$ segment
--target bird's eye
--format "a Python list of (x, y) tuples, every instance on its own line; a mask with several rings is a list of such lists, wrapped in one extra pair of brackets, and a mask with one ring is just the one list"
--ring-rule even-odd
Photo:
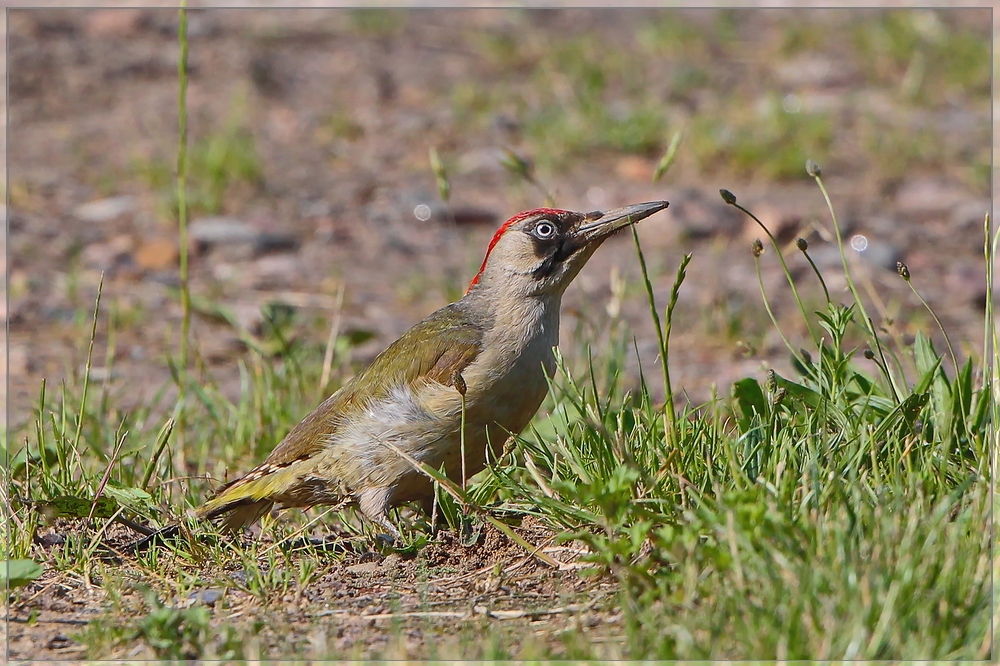
[(541, 221), (534, 227), (533, 232), (535, 236), (541, 239), (547, 239), (552, 237), (556, 232), (555, 225), (547, 221)]

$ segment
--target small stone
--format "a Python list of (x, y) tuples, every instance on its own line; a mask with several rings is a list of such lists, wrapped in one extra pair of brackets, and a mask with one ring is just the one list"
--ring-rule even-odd
[(216, 602), (224, 596), (223, 590), (210, 588), (211, 589), (198, 590), (190, 593), (187, 598), (195, 604), (203, 604), (209, 606), (214, 606)]
[(81, 258), (85, 266), (104, 271), (111, 271), (126, 265), (132, 261), (131, 251), (133, 246), (132, 237), (125, 235), (120, 235), (105, 243), (90, 243), (81, 254)]
[(256, 260), (253, 265), (255, 277), (255, 282), (259, 287), (268, 289), (283, 288), (291, 288), (295, 286), (296, 282), (302, 275), (303, 265), (301, 259), (295, 254), (284, 253), (278, 254), (266, 255)]
[(105, 222), (135, 211), (135, 201), (133, 196), (125, 195), (92, 201), (79, 206), (73, 211), (74, 216), (81, 220), (91, 222)]
[[(803, 222), (801, 216), (796, 210), (790, 209), (786, 210), (763, 202), (758, 206), (754, 206), (751, 210), (776, 238), (781, 246), (791, 242), (799, 233)], [(747, 216), (743, 216), (744, 237), (751, 239), (760, 236), (763, 231), (758, 223)], [(736, 210), (726, 206), (731, 212)]]
[(288, 234), (272, 233), (261, 233), (256, 238), (254, 244), (254, 254), (259, 255), (275, 252), (288, 252), (297, 250), (299, 246), (299, 240), (294, 236)]
[(76, 645), (76, 642), (61, 633), (58, 633), (50, 639), (46, 645), (47, 648), (55, 650), (68, 648)]
[(35, 538), (36, 542), (45, 547), (50, 547), (65, 545), (65, 536), (58, 533), (47, 533)]
[(219, 253), (224, 257), (233, 261), (240, 261), (274, 252), (287, 252), (297, 250), (300, 244), (299, 238), (292, 234), (261, 231), (253, 225), (235, 218), (225, 217), (211, 217), (194, 221), (189, 229), (189, 237), (194, 246), (194, 251), (201, 253), (210, 251)]
[(253, 226), (239, 219), (228, 217), (209, 217), (192, 221), (188, 229), (188, 235), (191, 241), (208, 249), (218, 245), (245, 243), (253, 243), (260, 234)]
[(142, 244), (135, 253), (134, 259), (137, 265), (144, 270), (161, 271), (169, 269), (177, 265), (179, 251), (175, 241), (167, 238), (161, 238), (148, 241)]

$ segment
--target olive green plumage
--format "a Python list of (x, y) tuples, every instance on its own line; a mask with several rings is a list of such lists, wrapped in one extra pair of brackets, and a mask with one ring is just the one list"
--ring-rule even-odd
[(295, 476), (294, 464), (312, 457), (336, 440), (338, 431), (366, 406), (388, 397), (392, 389), (399, 387), (415, 388), (420, 382), (431, 381), (453, 387), (456, 376), (480, 354), (484, 326), (456, 303), (440, 309), (410, 329), (375, 358), (371, 364), (323, 402), (295, 426), (263, 462), (242, 477), (222, 487), (216, 496), (197, 510), (198, 517), (213, 518), (232, 511), (224, 526), (235, 528), (251, 523), (273, 505), (266, 499), (280, 489), (287, 476)]
[(236, 529), (252, 523), (273, 506), (294, 507), (355, 503), (368, 518), (395, 534), (386, 514), (390, 508), (415, 500), (427, 507), (434, 493), (432, 483), (413, 465), (414, 461), (442, 469), (455, 481), (478, 472), (510, 433), (520, 433), (537, 410), (547, 391), (547, 373), (554, 371), (554, 348), (558, 342), (560, 300), (564, 291), (596, 249), (613, 233), (666, 207), (668, 202), (649, 202), (606, 212), (580, 213), (555, 209), (536, 209), (512, 217), (494, 235), (480, 270), (462, 299), (433, 313), (389, 346), (370, 365), (307, 415), (260, 464), (220, 490), (194, 514), (205, 519), (221, 518), (223, 528)]

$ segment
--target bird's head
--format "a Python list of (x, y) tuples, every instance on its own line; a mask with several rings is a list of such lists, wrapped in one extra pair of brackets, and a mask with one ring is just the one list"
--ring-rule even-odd
[(584, 213), (548, 208), (540, 208), (518, 214), (506, 221), (493, 236), (479, 271), (470, 283), (468, 291), (501, 288), (507, 293), (513, 292), (528, 296), (553, 293), (561, 294), (600, 245), (613, 234), (667, 207), (666, 200), (631, 205), (605, 212), (599, 211)]

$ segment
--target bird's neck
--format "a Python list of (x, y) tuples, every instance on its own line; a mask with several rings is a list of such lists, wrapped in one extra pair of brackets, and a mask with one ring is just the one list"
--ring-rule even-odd
[(559, 313), (561, 304), (562, 292), (529, 296), (492, 293), (488, 290), (473, 290), (466, 297), (477, 311), (486, 313), (489, 318), (486, 337), (490, 340), (486, 346), (497, 345), (516, 355), (532, 349), (540, 355), (551, 353), (551, 348), (558, 344), (559, 332)]

